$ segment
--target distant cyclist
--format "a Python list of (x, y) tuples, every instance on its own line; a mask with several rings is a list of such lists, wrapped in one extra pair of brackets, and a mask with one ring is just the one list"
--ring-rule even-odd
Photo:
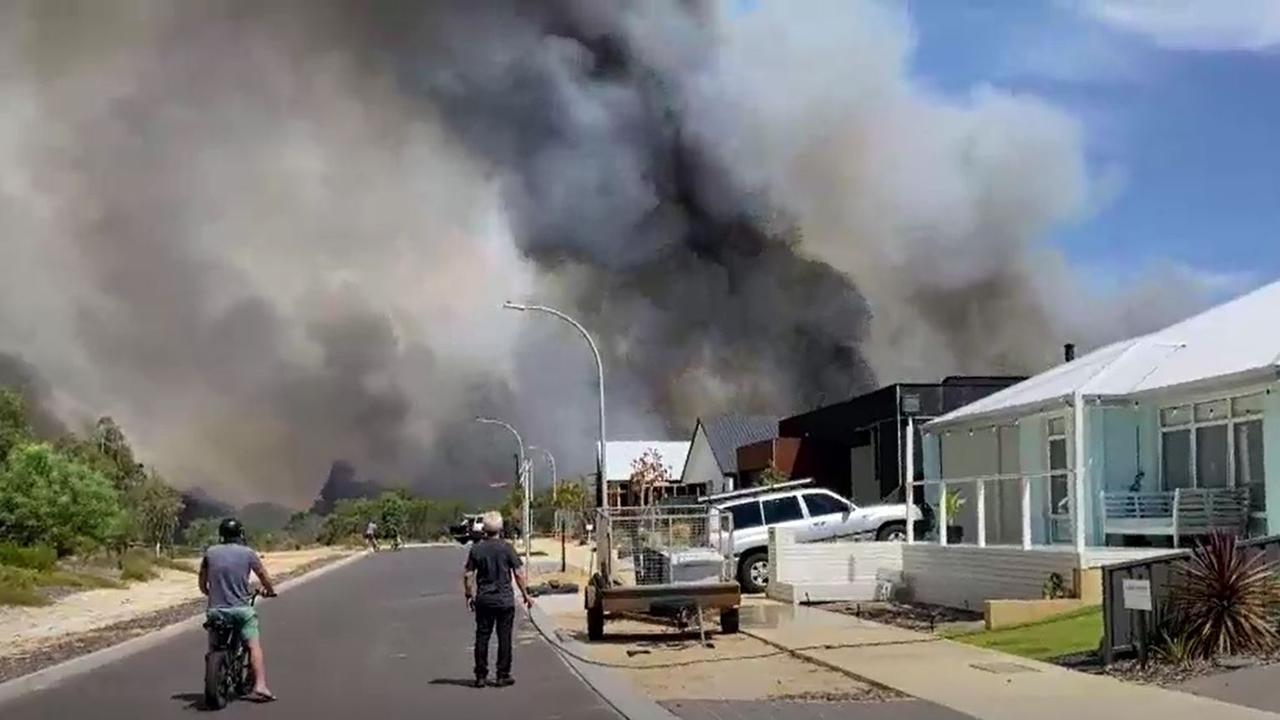
[(220, 543), (207, 548), (201, 564), (198, 579), (199, 590), (208, 598), (207, 619), (228, 623), (237, 627), (248, 648), (254, 679), (254, 689), (246, 698), (258, 702), (269, 702), (276, 699), (266, 684), (265, 660), (259, 633), (259, 620), (250, 599), (249, 578), (251, 572), (256, 575), (262, 586), (262, 594), (266, 597), (276, 596), (274, 584), (256, 552), (244, 544), (243, 525), (234, 518), (226, 518), (219, 525)]
[(364, 534), (364, 538), (368, 546), (372, 551), (376, 552), (380, 549), (377, 540), (377, 534), (378, 526), (376, 522), (372, 520), (370, 520), (367, 525)]

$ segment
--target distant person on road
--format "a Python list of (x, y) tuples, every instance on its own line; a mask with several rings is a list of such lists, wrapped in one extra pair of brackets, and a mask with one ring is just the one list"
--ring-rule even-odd
[(500, 538), (503, 528), (503, 518), (499, 512), (488, 512), (483, 517), (484, 539), (472, 545), (466, 561), (464, 575), (464, 590), (467, 606), (475, 613), (474, 671), (476, 688), (484, 687), (488, 681), (488, 658), (490, 637), (496, 625), (498, 650), (495, 686), (502, 687), (512, 685), (512, 634), (515, 610), (512, 583), (513, 577), (527, 609), (532, 608), (533, 602), (529, 594), (521, 561), (511, 545)]
[(372, 520), (370, 520), (367, 525), (364, 533), (364, 537), (368, 546), (372, 551), (377, 552), (379, 548), (377, 540), (377, 532), (378, 526), (376, 522)]
[(262, 586), (263, 597), (274, 597), (276, 593), (273, 582), (256, 552), (244, 544), (243, 525), (234, 518), (226, 518), (219, 524), (220, 543), (207, 548), (199, 570), (198, 585), (202, 594), (208, 597), (207, 619), (228, 623), (237, 627), (249, 650), (250, 662), (254, 677), (254, 689), (246, 698), (258, 702), (268, 702), (276, 699), (266, 684), (265, 659), (259, 633), (259, 623), (256, 611), (252, 605), (249, 578), (251, 572), (256, 575)]

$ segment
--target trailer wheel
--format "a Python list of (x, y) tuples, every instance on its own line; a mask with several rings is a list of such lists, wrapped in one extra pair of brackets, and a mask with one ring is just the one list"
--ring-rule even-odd
[(737, 634), (740, 630), (740, 612), (738, 607), (722, 609), (720, 613), (720, 624), (722, 633), (727, 634)]
[(587, 634), (590, 641), (599, 641), (603, 640), (604, 634), (604, 616), (603, 603), (601, 598), (597, 597), (594, 603), (587, 608)]

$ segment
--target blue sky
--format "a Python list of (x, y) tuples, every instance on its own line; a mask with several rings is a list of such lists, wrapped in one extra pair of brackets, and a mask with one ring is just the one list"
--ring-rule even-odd
[[(896, 7), (905, 2), (915, 32), (916, 46), (910, 69), (916, 81), (933, 91), (962, 100), (984, 85), (1036, 95), (1076, 118), (1084, 128), (1087, 158), (1099, 200), (1085, 218), (1047, 238), (1103, 283), (1119, 282), (1167, 264), (1196, 274), (1213, 294), (1232, 295), (1280, 276), (1280, 0), (880, 0)], [(762, 0), (732, 0), (738, 12), (751, 13)]]
[(1051, 238), (1076, 262), (1122, 275), (1165, 262), (1187, 266), (1230, 293), (1280, 276), (1280, 0), (1160, 0), (1166, 7), (1153, 7), (1152, 0), (911, 0), (909, 7), (918, 39), (912, 70), (918, 79), (941, 93), (967, 96), (975, 86), (991, 85), (1040, 96), (1076, 117), (1084, 125), (1088, 158), (1094, 174), (1115, 189), (1107, 201), (1086, 219)]

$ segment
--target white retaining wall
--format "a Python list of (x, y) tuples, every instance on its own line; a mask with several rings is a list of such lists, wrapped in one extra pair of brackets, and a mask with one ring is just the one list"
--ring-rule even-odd
[(901, 585), (902, 555), (900, 543), (862, 542), (836, 542), (796, 543), (793, 530), (775, 528), (770, 531), (770, 579), (768, 594), (772, 598), (788, 602), (855, 601), (868, 601), (877, 599), (878, 588), (886, 584)]
[(914, 601), (981, 611), (987, 599), (1040, 599), (1051, 572), (1059, 574), (1069, 589), (1073, 581), (1073, 571), (1082, 566), (1079, 555), (1069, 549), (989, 546), (854, 542), (795, 543), (793, 531), (777, 529), (771, 530), (769, 597), (788, 602), (867, 601), (883, 599), (891, 586), (908, 585)]
[(982, 611), (986, 600), (1005, 599), (1042, 599), (1044, 585), (1051, 573), (1059, 573), (1069, 588), (1073, 580), (1073, 572), (1079, 565), (1079, 557), (1075, 552), (1034, 548), (919, 544), (902, 544), (903, 570), (915, 601)]

